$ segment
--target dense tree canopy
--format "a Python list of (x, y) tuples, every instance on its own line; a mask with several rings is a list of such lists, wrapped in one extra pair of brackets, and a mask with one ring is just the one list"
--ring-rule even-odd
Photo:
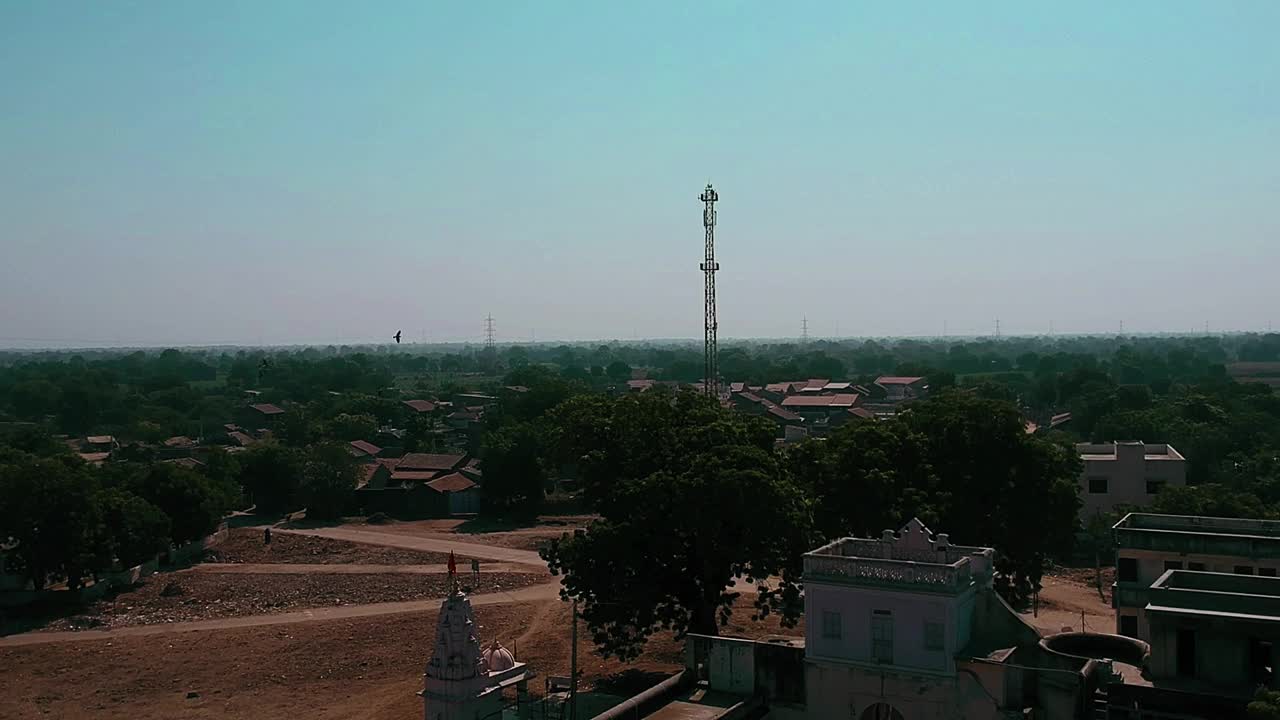
[(759, 595), (760, 611), (780, 610), (785, 620), (795, 622), (799, 612), (800, 558), (811, 542), (809, 504), (772, 453), (772, 433), (755, 419), (737, 415), (698, 395), (655, 392), (618, 399), (610, 409), (611, 428), (587, 465), (593, 475), (611, 469), (609, 481), (598, 476), (593, 484), (601, 518), (580, 534), (562, 537), (542, 552), (553, 572), (565, 574), (563, 596), (580, 599), (582, 616), (603, 653), (634, 658), (652, 633), (662, 629), (710, 633), (726, 622), (737, 594), (734, 581), (763, 582), (774, 577), (774, 585)]

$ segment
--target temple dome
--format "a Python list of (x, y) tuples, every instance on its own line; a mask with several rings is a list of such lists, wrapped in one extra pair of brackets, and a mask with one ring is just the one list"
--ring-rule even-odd
[(495, 639), (492, 644), (483, 650), (483, 656), (488, 668), (489, 672), (502, 672), (515, 666), (515, 660), (511, 652), (504, 647)]

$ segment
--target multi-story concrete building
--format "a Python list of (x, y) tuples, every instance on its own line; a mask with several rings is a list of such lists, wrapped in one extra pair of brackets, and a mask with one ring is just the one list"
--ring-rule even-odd
[(1174, 683), (1247, 699), (1259, 685), (1276, 688), (1277, 647), (1280, 643), (1280, 577), (1249, 577), (1230, 574), (1172, 569), (1165, 572), (1149, 589), (1146, 611), (1152, 651), (1149, 672), (1153, 683)]
[(1280, 569), (1280, 521), (1130, 513), (1113, 526), (1116, 549), (1116, 580), (1112, 590), (1117, 633), (1150, 641), (1151, 635), (1148, 619), (1151, 586), (1168, 570), (1181, 570), (1242, 575), (1258, 575), (1275, 577)]
[(1076, 446), (1084, 465), (1080, 478), (1081, 520), (1087, 523), (1093, 516), (1113, 512), (1117, 506), (1146, 507), (1165, 486), (1185, 485), (1186, 474), (1185, 459), (1171, 445), (1134, 442), (1118, 442), (1102, 444), (1081, 443)]

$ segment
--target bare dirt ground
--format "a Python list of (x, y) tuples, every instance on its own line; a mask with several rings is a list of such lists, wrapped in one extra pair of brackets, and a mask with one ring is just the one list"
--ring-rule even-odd
[(222, 563), (295, 563), (318, 564), (377, 564), (381, 565), (414, 564), (422, 565), (446, 563), (448, 554), (378, 546), (328, 538), (291, 534), (280, 532), (273, 533), (272, 542), (268, 545), (264, 543), (262, 530), (255, 528), (236, 528), (229, 531), (227, 538), (212, 547), (206, 555), (207, 562)]
[(1024, 618), (1047, 634), (1061, 632), (1068, 628), (1074, 631), (1086, 630), (1096, 632), (1115, 633), (1114, 612), (1110, 605), (1110, 587), (1114, 579), (1114, 568), (1104, 568), (1102, 577), (1103, 593), (1101, 598), (1095, 584), (1095, 569), (1058, 568), (1043, 577), (1038, 613), (1034, 613), (1030, 610), (1021, 613)]
[[(97, 628), (101, 629), (265, 614), (308, 608), (442, 598), (448, 593), (447, 575), (313, 573), (309, 574), (223, 573), (189, 571), (153, 575), (136, 588), (94, 603), (78, 615), (49, 622), (43, 630), (58, 631)], [(547, 582), (548, 575), (532, 573), (482, 573), (477, 582), (464, 575), (466, 584), (473, 586), (476, 594), (509, 590)]]
[[(5, 667), (7, 692), (0, 694), (0, 718), (94, 718), (143, 720), (300, 717), (327, 719), (397, 720), (422, 714), (421, 700), (414, 695), (422, 686), (421, 672), (431, 650), (435, 611), (355, 619), (81, 642), (0, 648), (0, 667)], [(568, 675), (570, 612), (566, 603), (554, 602), (479, 606), (475, 610), (483, 643), (497, 637), (538, 673), (529, 688), (540, 695), (545, 675)], [(602, 686), (625, 696), (661, 679), (681, 665), (683, 643), (665, 634), (651, 641), (641, 662), (627, 664), (598, 657), (583, 639), (579, 656), (585, 687)], [(776, 619), (753, 623), (745, 601), (724, 633), (757, 637), (798, 632), (780, 628)]]
[(481, 523), (474, 520), (449, 519), (445, 520), (395, 521), (369, 526), (383, 532), (425, 537), (452, 535), (459, 540), (498, 547), (536, 551), (549, 544), (551, 540), (586, 525), (592, 516), (542, 516), (533, 524), (526, 526)]

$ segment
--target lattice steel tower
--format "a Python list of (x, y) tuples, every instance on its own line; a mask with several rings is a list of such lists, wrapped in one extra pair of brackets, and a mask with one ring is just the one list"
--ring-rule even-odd
[(495, 343), (495, 329), (493, 316), (490, 314), (486, 317), (485, 324), (485, 351), (491, 353), (496, 352)]
[(704, 390), (710, 397), (719, 397), (719, 389), (716, 299), (715, 273), (719, 268), (714, 252), (714, 230), (716, 218), (715, 204), (718, 200), (718, 194), (709, 183), (699, 197), (704, 203), (703, 223), (705, 230), (705, 260), (700, 266), (705, 276), (705, 287), (704, 310), (705, 317), (704, 334)]

